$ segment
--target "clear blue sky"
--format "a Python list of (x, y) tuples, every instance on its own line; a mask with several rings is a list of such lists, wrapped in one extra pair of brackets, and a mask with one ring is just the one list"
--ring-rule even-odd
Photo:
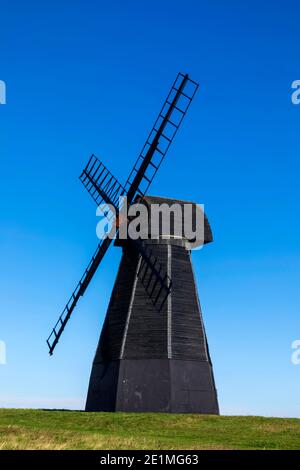
[(300, 265), (299, 152), (300, 106), (291, 105), (291, 82), (299, 78), (300, 7), (297, 1), (220, 1), (210, 2), (186, 0), (72, 1), (1, 1), (0, 79), (7, 82), (7, 105), (0, 106), (1, 204), (0, 233), (0, 337), (7, 345), (7, 365), (0, 365), (0, 406), (83, 408), (92, 361), (119, 261), (119, 249), (112, 248), (77, 309), (53, 357), (48, 356), (45, 340), (97, 245), (95, 206), (77, 178), (91, 153), (97, 154), (118, 178), (124, 181), (143, 143), (170, 86), (178, 71), (188, 72), (201, 86), (188, 115), (151, 189), (151, 194), (204, 202), (216, 241), (193, 255), (222, 414), (256, 414), (300, 417), (300, 367), (291, 364), (291, 341), (300, 338), (300, 304), (299, 285)]

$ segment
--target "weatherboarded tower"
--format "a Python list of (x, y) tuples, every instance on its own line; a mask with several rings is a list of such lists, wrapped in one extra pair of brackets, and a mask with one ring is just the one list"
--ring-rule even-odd
[[(125, 196), (129, 209), (137, 199), (152, 208), (155, 203), (170, 205), (177, 203), (182, 205), (184, 201), (147, 197), (148, 190), (160, 167), (176, 135), (198, 89), (198, 84), (190, 78), (188, 74), (178, 73), (150, 132), (124, 185), (119, 182), (102, 162), (93, 153), (79, 178), (97, 206), (105, 204), (105, 216), (115, 226), (118, 237), (116, 244), (122, 247), (123, 254), (92, 368), (85, 410), (93, 411), (174, 412), (219, 413), (212, 369), (190, 255), (193, 238), (188, 235), (177, 236), (178, 217), (173, 216), (173, 224), (167, 229), (158, 226), (157, 237), (143, 233), (136, 239), (132, 237), (124, 241), (121, 235), (125, 222), (130, 222), (129, 214), (124, 217), (118, 202)], [(114, 239), (113, 231), (102, 236), (91, 259), (47, 339), (50, 356), (54, 352), (79, 300), (85, 293)], [(213, 241), (209, 224), (202, 211), (203, 229), (202, 244)]]
[[(94, 360), (90, 380), (86, 405), (86, 411), (162, 412), (219, 414), (219, 409), (212, 367), (191, 259), (189, 240), (175, 236), (171, 225), (170, 233), (163, 233), (162, 227), (159, 228), (159, 238), (144, 241), (160, 263), (162, 268), (172, 280), (172, 288), (169, 294), (160, 304), (158, 309), (145, 290), (145, 283), (141, 280), (143, 276), (151, 284), (151, 274), (143, 264), (142, 256), (137, 252), (133, 252), (128, 241), (118, 241), (117, 244), (122, 246), (123, 253)], [(145, 197), (146, 205), (183, 203), (185, 202), (153, 197)], [(211, 229), (205, 216), (204, 221), (204, 244), (212, 241)]]

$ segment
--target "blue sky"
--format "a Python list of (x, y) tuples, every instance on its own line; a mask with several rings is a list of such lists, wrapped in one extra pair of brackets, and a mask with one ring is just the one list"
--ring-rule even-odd
[(1, 261), (0, 340), (5, 341), (7, 349), (7, 365), (0, 365), (0, 406), (83, 408), (92, 361), (120, 257), (119, 249), (112, 248), (74, 314), (53, 357), (48, 356), (45, 340), (97, 245), (95, 206), (77, 178), (91, 153), (95, 153), (121, 181), (125, 180), (144, 142), (177, 71), (188, 72), (200, 85), (199, 91), (168, 155), (151, 188), (150, 194), (204, 202), (216, 241), (193, 255), (200, 296), (214, 368), (222, 414), (255, 414), (300, 417), (300, 367), (291, 363), (291, 342), (300, 338), (300, 306), (299, 283), (300, 267), (299, 150), (300, 107), (291, 104), (291, 82), (299, 78), (299, 3), (292, 1), (215, 2), (166, 0), (24, 2), (1, 0), (0, 77), (7, 85), (7, 104), (0, 107), (0, 145), (1, 167), (0, 204), (0, 251)]

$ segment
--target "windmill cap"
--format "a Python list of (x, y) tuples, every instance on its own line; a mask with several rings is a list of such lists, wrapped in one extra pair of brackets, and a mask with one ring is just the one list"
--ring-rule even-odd
[[(167, 243), (177, 243), (185, 245), (187, 249), (195, 248), (213, 241), (211, 228), (202, 206), (189, 201), (153, 196), (144, 196), (146, 197), (137, 196), (134, 201), (134, 206), (129, 208), (129, 222), (141, 220), (145, 221), (146, 217), (146, 223), (141, 223), (139, 229), (142, 240), (166, 240)], [(147, 207), (142, 219), (140, 218), (141, 212), (137, 205), (142, 205)], [(122, 241), (119, 239), (116, 245), (123, 245)], [(133, 207), (137, 208), (136, 213)]]

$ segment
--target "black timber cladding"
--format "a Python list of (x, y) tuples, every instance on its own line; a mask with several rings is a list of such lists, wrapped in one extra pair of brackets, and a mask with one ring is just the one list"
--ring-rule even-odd
[(218, 413), (218, 404), (213, 374), (191, 260), (190, 253), (185, 244), (172, 239), (147, 241), (163, 268), (172, 277), (172, 290), (161, 311), (157, 311), (149, 298), (141, 281), (136, 275), (141, 259), (137, 253), (133, 254), (126, 242), (118, 243), (124, 250), (95, 357), (91, 375), (86, 409), (92, 411), (150, 411)]

